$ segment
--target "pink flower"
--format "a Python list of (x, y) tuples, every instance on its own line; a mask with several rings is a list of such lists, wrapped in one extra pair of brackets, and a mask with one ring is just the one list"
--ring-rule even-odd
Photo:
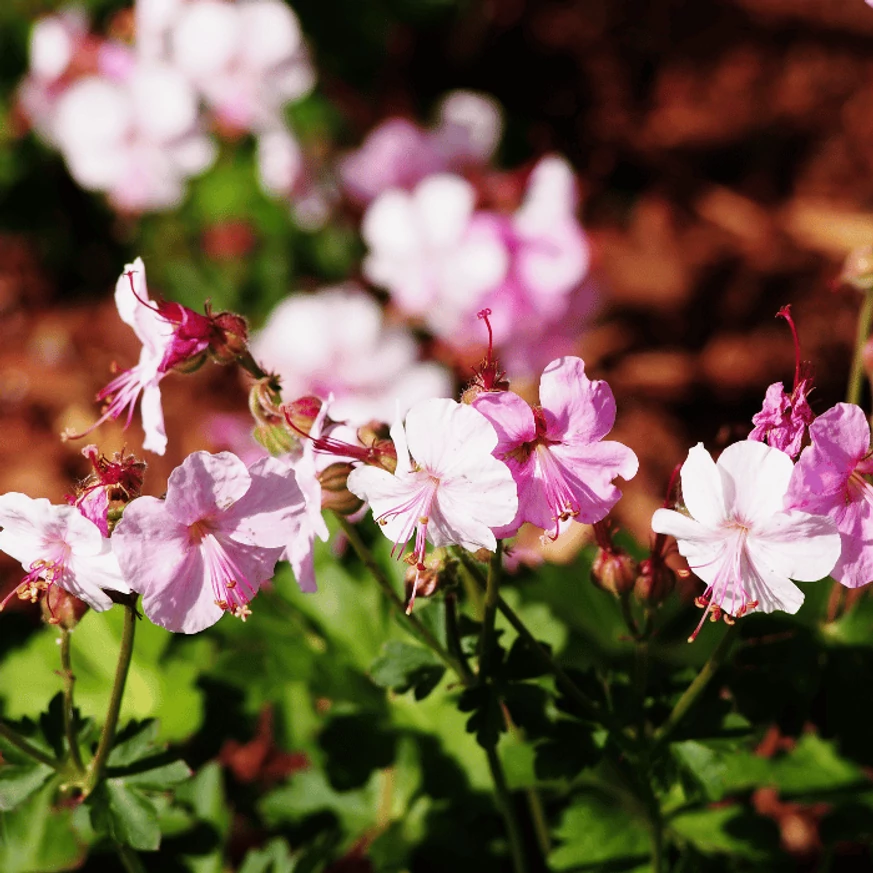
[(814, 415), (807, 401), (807, 395), (812, 386), (808, 379), (802, 379), (790, 395), (786, 394), (782, 382), (772, 383), (767, 389), (762, 410), (753, 416), (752, 421), (755, 426), (749, 435), (749, 439), (763, 442), (782, 451), (794, 458), (800, 453), (804, 436), (807, 428), (813, 420)]
[(435, 335), (449, 337), (473, 318), (483, 297), (503, 281), (508, 265), (508, 255), (499, 230), (487, 216), (474, 214), (476, 192), (470, 184), (458, 176), (439, 174), (424, 179), (411, 194), (395, 188), (384, 192), (371, 204), (363, 218), (362, 234), (371, 251), (363, 264), (364, 275), (372, 282), (389, 290), (393, 301), (404, 313), (422, 318)]
[(93, 522), (81, 514), (77, 508), (69, 505), (54, 506), (45, 498), (33, 499), (23, 494), (11, 492), (0, 497), (0, 549), (21, 563), (27, 574), (17, 588), (0, 605), (0, 609), (15, 593), (21, 599), (36, 601), (43, 591), (48, 597), (52, 587), (56, 585), (84, 601), (97, 611), (107, 610), (113, 602), (103, 589), (129, 593), (130, 588), (122, 574), (108, 541)]
[(419, 361), (416, 343), (411, 333), (402, 327), (386, 325), (380, 305), (354, 284), (319, 290), (316, 294), (290, 296), (276, 307), (264, 327), (252, 340), (252, 352), (261, 365), (281, 376), (284, 397), (293, 398), (313, 394), (320, 397), (335, 396), (330, 412), (336, 419), (362, 425), (375, 418), (384, 421), (392, 419), (398, 399), (403, 413), (415, 402), (434, 396), (446, 396), (452, 392), (451, 378), (437, 363)]
[(554, 360), (543, 372), (540, 383), (540, 405), (532, 408), (516, 394), (509, 392), (482, 393), (476, 399), (473, 406), (495, 426), (499, 438), (494, 454), (509, 466), (518, 486), (519, 506), (516, 516), (498, 535), (509, 536), (525, 521), (545, 529), (553, 539), (559, 535), (565, 522), (572, 520), (590, 524), (604, 519), (622, 494), (612, 481), (619, 476), (627, 480), (637, 473), (638, 461), (633, 451), (620, 443), (603, 439), (613, 427), (617, 410), (613, 395), (606, 382), (589, 380), (584, 370), (584, 362), (575, 356)]
[(216, 455), (197, 451), (170, 475), (165, 500), (142, 496), (129, 504), (112, 537), (113, 548), (132, 588), (142, 593), (144, 612), (153, 622), (174, 632), (195, 633), (215, 623), (225, 611), (244, 620), (250, 612), (249, 604), (261, 585), (272, 577), (276, 563), (305, 509), (305, 500), (291, 470), (272, 458), (264, 458), (247, 469), (241, 460), (227, 451)]
[(794, 469), (785, 499), (785, 507), (828, 516), (835, 522), (840, 534), (843, 549), (830, 575), (845, 586), (854, 588), (873, 582), (873, 487), (865, 477), (873, 472), (870, 430), (864, 411), (854, 404), (839, 403), (812, 421), (809, 429), (812, 442), (803, 451)]
[(348, 477), (348, 490), (370, 503), (375, 518), (386, 537), (394, 542), (394, 551), (399, 554), (414, 534), (415, 540), (409, 560), (421, 571), (424, 567), (426, 541), (435, 546), (461, 545), (472, 552), (480, 548), (496, 550), (496, 538), (492, 529), (508, 524), (515, 515), (518, 504), (516, 487), (509, 469), (491, 455), (497, 443), (497, 435), (489, 422), (472, 408), (449, 399), (430, 399), (415, 405), (406, 416), (405, 428), (398, 420), (390, 431), (397, 451), (397, 467), (393, 475), (378, 466), (359, 466)]
[(827, 576), (840, 556), (840, 537), (832, 519), (782, 507), (794, 467), (789, 457), (782, 451), (748, 439), (727, 447), (715, 463), (701, 444), (691, 449), (681, 471), (682, 493), (689, 516), (666, 508), (655, 511), (651, 524), (654, 532), (676, 536), (679, 552), (687, 558), (690, 568), (709, 586), (696, 603), (705, 610), (692, 641), (708, 615), (715, 621), (723, 614), (737, 617), (754, 610), (797, 612), (805, 596), (790, 580), (813, 581)]

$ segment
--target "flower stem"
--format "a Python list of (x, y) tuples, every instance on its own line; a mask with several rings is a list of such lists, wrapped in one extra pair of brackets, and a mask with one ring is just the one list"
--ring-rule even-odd
[(487, 680), (493, 649), (496, 614), (499, 600), (499, 585), (502, 557), (502, 541), (498, 540), (496, 549), (491, 559), (486, 583), (484, 605), (484, 612), (478, 652), (479, 658), (478, 680), (481, 684)]
[(736, 636), (736, 625), (728, 629), (698, 674), (677, 702), (666, 720), (656, 731), (653, 738), (653, 748), (657, 747), (667, 740), (670, 735), (691, 708), (719, 668), (726, 659)]
[(26, 738), (22, 737), (19, 733), (9, 726), (0, 721), (0, 736), (20, 751), (32, 758), (32, 759), (55, 769), (60, 769), (61, 765), (59, 762), (31, 744)]
[(88, 768), (84, 791), (86, 797), (94, 790), (101, 778), (114, 741), (124, 691), (132, 656), (136, 622), (137, 621), (136, 596), (124, 604), (125, 613), (119, 657), (105, 722), (101, 734), (97, 750)]
[(454, 671), (464, 685), (471, 684), (472, 678), (465, 664), (448, 652), (430, 631), (412, 614), (407, 614), (404, 603), (395, 590), (391, 582), (371, 552), (364, 543), (354, 525), (344, 516), (337, 513), (336, 515), (343, 530), (354, 551), (363, 562), (383, 591), (406, 627), (436, 654), (445, 665)]
[(521, 834), (514, 809), (512, 797), (508, 787), (503, 769), (497, 752), (496, 745), (489, 745), (485, 749), (495, 791), (498, 806), (504, 821), (512, 859), (514, 873), (526, 873), (526, 865)]
[(468, 664), (461, 645), (457, 616), (456, 599), (454, 592), (449, 591), (445, 597), (445, 616), (446, 636), (450, 653), (457, 659), (458, 663), (462, 666), (468, 683), (472, 684), (475, 678)]
[(75, 676), (72, 669), (71, 654), (71, 631), (62, 627), (60, 645), (61, 653), (62, 676), (64, 685), (63, 712), (64, 729), (71, 759), (77, 772), (81, 774), (85, 772), (78, 740), (73, 694), (75, 681)]
[(863, 350), (869, 336), (873, 322), (873, 292), (866, 292), (864, 297), (860, 313), (858, 318), (857, 331), (852, 363), (846, 396), (847, 403), (860, 404), (863, 389), (864, 375)]

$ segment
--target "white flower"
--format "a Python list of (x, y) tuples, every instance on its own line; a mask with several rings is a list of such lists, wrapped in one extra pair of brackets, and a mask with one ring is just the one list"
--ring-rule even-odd
[(829, 575), (840, 554), (840, 538), (832, 519), (782, 508), (793, 468), (790, 457), (779, 450), (755, 441), (741, 441), (726, 448), (716, 464), (701, 444), (691, 449), (681, 471), (682, 493), (689, 516), (662, 508), (653, 513), (652, 526), (654, 532), (676, 536), (680, 553), (685, 556), (692, 571), (709, 585), (697, 604), (706, 609), (692, 640), (710, 613), (715, 621), (722, 613), (737, 617), (755, 609), (767, 613), (778, 609), (792, 614), (798, 611), (805, 596), (790, 580), (813, 581)]
[(48, 596), (51, 587), (56, 585), (87, 603), (97, 611), (107, 610), (113, 602), (103, 589), (128, 593), (130, 588), (123, 578), (109, 541), (93, 522), (83, 516), (76, 507), (67, 505), (55, 506), (44, 498), (33, 499), (21, 493), (11, 492), (0, 497), (0, 549), (21, 563), (27, 574), (12, 593), (35, 602), (43, 591)]
[(438, 547), (458, 544), (471, 551), (481, 548), (496, 550), (496, 539), (492, 529), (510, 523), (515, 516), (518, 505), (516, 486), (508, 467), (491, 455), (497, 444), (497, 435), (491, 424), (473, 408), (448, 399), (430, 399), (417, 404), (409, 411), (404, 428), (399, 421), (390, 429), (397, 453), (397, 467), (394, 476), (381, 468), (366, 466), (356, 468), (348, 477), (348, 490), (370, 503), (375, 517), (386, 537), (394, 542), (396, 551), (401, 551), (415, 532), (415, 542), (411, 558), (422, 569), (426, 540)]

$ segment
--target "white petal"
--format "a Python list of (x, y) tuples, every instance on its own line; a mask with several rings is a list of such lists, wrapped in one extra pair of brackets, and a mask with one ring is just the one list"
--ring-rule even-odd
[(778, 513), (756, 526), (748, 538), (748, 550), (757, 568), (765, 567), (782, 576), (803, 581), (815, 581), (826, 577), (832, 570), (841, 553), (841, 540), (835, 524), (830, 518), (794, 511)]
[(691, 516), (706, 527), (715, 528), (725, 520), (725, 502), (721, 476), (710, 454), (704, 448), (701, 442), (689, 451), (687, 459), (681, 469), (681, 477), (683, 500)]
[(464, 234), (473, 211), (475, 200), (475, 192), (472, 186), (461, 177), (448, 174), (437, 174), (427, 178), (418, 185), (414, 193), (413, 197), (425, 239), (428, 245), (435, 248), (443, 248), (457, 244)]
[(752, 524), (759, 520), (765, 520), (782, 511), (784, 495), (787, 491), (793, 468), (792, 460), (783, 452), (754, 440), (743, 440), (728, 446), (718, 459), (718, 466), (722, 476), (726, 516), (745, 524)]

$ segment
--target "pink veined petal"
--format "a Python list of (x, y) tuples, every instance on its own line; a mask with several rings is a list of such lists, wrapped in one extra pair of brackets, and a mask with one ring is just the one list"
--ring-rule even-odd
[(536, 426), (533, 411), (527, 402), (517, 395), (509, 391), (482, 393), (473, 402), (473, 408), (480, 412), (490, 421), (498, 436), (497, 454), (504, 454), (536, 438)]
[(850, 471), (869, 453), (871, 441), (870, 428), (864, 411), (856, 405), (838, 402), (835, 406), (816, 418), (810, 426), (810, 436), (814, 445), (827, 457), (830, 464), (837, 469)]
[(168, 481), (166, 501), (167, 512), (180, 524), (189, 525), (217, 512), (227, 510), (246, 493), (251, 485), (251, 477), (244, 463), (229, 451), (213, 454), (201, 451), (190, 454), (182, 464), (171, 473)]
[(301, 517), (306, 511), (306, 502), (292, 468), (273, 458), (263, 458), (247, 469), (252, 482), (244, 495), (226, 511), (222, 513), (218, 522), (220, 529), (239, 543), (268, 547), (284, 547), (292, 532), (299, 527)]
[(704, 448), (701, 442), (689, 450), (688, 457), (681, 469), (682, 494), (685, 505), (692, 517), (705, 526), (714, 529), (723, 522), (726, 516), (725, 498), (721, 473), (709, 453)]
[[(722, 476), (725, 512), (728, 516), (747, 524), (768, 519), (781, 511), (794, 466), (789, 456), (780, 450), (752, 440), (744, 440), (728, 446), (720, 456), (717, 465)], [(683, 491), (685, 479), (683, 470)]]
[(592, 443), (606, 436), (613, 427), (616, 414), (616, 406), (613, 394), (606, 382), (590, 380), (585, 373), (584, 364), (581, 358), (569, 356), (554, 360), (546, 366), (541, 377), (539, 395), (547, 425), (547, 435), (549, 439), (570, 442)]
[(841, 549), (840, 538), (833, 520), (824, 516), (820, 516), (794, 511), (790, 512), (780, 512), (758, 522), (748, 536), (747, 545), (749, 553), (756, 567), (766, 567), (778, 575), (802, 581), (816, 581), (829, 575), (840, 555)]
[(831, 573), (832, 578), (849, 588), (861, 587), (873, 581), (873, 508), (868, 501), (850, 502), (840, 514), (832, 516), (837, 523), (841, 540), (841, 553)]
[(298, 535), (290, 540), (286, 548), (285, 557), (289, 562), (300, 590), (305, 593), (313, 593), (317, 591), (317, 585), (315, 576), (313, 542), (312, 538), (305, 536), (302, 530)]

